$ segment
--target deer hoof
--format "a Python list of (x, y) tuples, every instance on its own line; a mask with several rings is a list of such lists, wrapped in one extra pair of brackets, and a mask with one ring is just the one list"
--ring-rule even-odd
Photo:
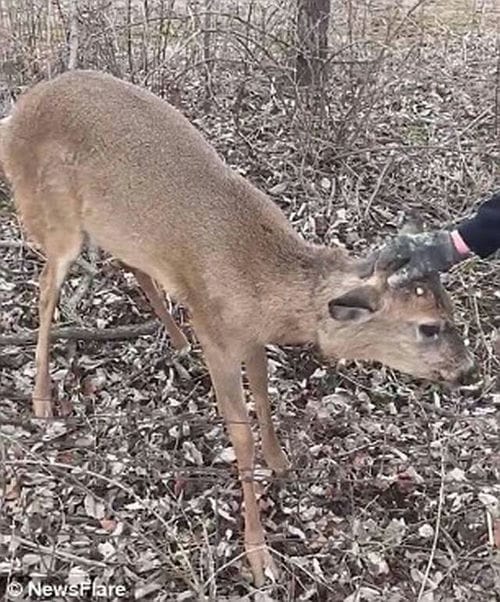
[(245, 545), (247, 557), (249, 562), (252, 573), (255, 586), (260, 587), (264, 585), (267, 579), (276, 582), (279, 578), (279, 573), (273, 559), (270, 550), (263, 542), (261, 545), (249, 544)]
[(40, 398), (34, 396), (32, 401), (33, 405), (33, 410), (35, 417), (44, 419), (53, 417), (53, 410), (52, 403), (51, 399), (47, 398)]
[(289, 471), (291, 467), (291, 463), (284, 451), (280, 448), (270, 453), (263, 453), (267, 464), (278, 476), (282, 476), (286, 475)]

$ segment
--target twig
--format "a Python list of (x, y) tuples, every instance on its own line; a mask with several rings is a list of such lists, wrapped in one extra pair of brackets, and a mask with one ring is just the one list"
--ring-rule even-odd
[(491, 347), (488, 343), (486, 336), (482, 327), (478, 304), (477, 302), (477, 298), (473, 293), (470, 298), (472, 303), (476, 324), (483, 344), (486, 350), (487, 349), (490, 356), (492, 355), (492, 351)]
[(106, 568), (110, 565), (96, 560), (93, 560), (67, 552), (55, 549), (52, 547), (44, 546), (26, 539), (18, 537), (14, 534), (15, 541), (28, 548), (48, 555), (52, 555), (60, 558), (64, 560), (68, 560), (84, 566)]
[(395, 156), (394, 151), (390, 150), (390, 155), (383, 168), (380, 174), (375, 187), (364, 212), (364, 219), (367, 220), (372, 204), (376, 197), (380, 189), (384, 179), (386, 175), (394, 160)]
[(488, 542), (491, 547), (491, 548), (495, 548), (495, 540), (492, 515), (488, 509), (489, 508), (485, 508), (485, 513), (487, 529), (488, 537)]
[[(62, 339), (92, 341), (121, 340), (135, 338), (146, 335), (154, 334), (160, 327), (157, 321), (153, 320), (141, 324), (120, 326), (107, 329), (67, 327), (54, 329), (51, 333), (51, 340)], [(25, 346), (35, 343), (37, 338), (37, 331), (24, 333), (15, 335), (0, 336), (0, 346)]]
[(0, 249), (5, 248), (27, 248), (31, 248), (23, 242), (21, 241), (11, 241), (7, 240), (7, 241), (0, 240)]
[(445, 471), (444, 464), (444, 450), (442, 447), (440, 479), (441, 479), (440, 486), (438, 504), (434, 536), (431, 550), (425, 573), (422, 582), (418, 597), (417, 602), (422, 602), (425, 592), (426, 585), (429, 579), (430, 572), (434, 561), (440, 530), (440, 528), (444, 498)]
[(88, 292), (91, 286), (93, 278), (99, 272), (96, 268), (97, 256), (97, 250), (95, 246), (91, 244), (88, 249), (90, 260), (90, 266), (93, 271), (87, 271), (74, 293), (68, 302), (68, 314), (72, 320), (81, 323), (77, 310), (83, 298)]
[(464, 128), (460, 131), (452, 134), (447, 137), (442, 143), (444, 146), (450, 142), (455, 134), (458, 140), (468, 131), (480, 123), (484, 118), (492, 115), (492, 111), (490, 107), (488, 107), (478, 115)]

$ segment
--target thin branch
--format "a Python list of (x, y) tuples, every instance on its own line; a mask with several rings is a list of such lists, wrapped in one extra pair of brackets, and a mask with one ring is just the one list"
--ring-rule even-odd
[(92, 567), (107, 568), (109, 565), (100, 561), (86, 558), (66, 551), (55, 549), (52, 547), (44, 546), (21, 537), (14, 535), (13, 538), (15, 542), (29, 549), (40, 552), (44, 554), (51, 555), (61, 559), (70, 561), (83, 566)]
[(440, 486), (437, 512), (433, 542), (426, 569), (422, 582), (418, 597), (417, 602), (421, 602), (424, 598), (426, 586), (429, 579), (430, 571), (431, 571), (435, 556), (439, 537), (442, 513), (444, 502), (444, 489), (445, 479), (444, 456), (445, 452), (442, 448), (441, 461)]
[(394, 151), (391, 151), (389, 158), (385, 164), (379, 176), (378, 180), (371, 196), (368, 202), (363, 216), (365, 220), (368, 218), (372, 204), (377, 196), (386, 175), (389, 169), (394, 161), (395, 157)]
[[(67, 327), (54, 329), (51, 333), (51, 340), (61, 339), (89, 341), (124, 340), (154, 334), (161, 326), (157, 321), (153, 320), (141, 324), (120, 326), (107, 329)], [(0, 347), (5, 346), (26, 346), (36, 343), (37, 337), (37, 331), (32, 331), (14, 335), (0, 336)]]

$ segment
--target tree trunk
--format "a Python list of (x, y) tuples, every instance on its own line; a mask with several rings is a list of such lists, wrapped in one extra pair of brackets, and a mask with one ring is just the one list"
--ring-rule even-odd
[(328, 30), (330, 14), (330, 0), (297, 0), (297, 45), (296, 68), (296, 81), (299, 85), (308, 86), (319, 86), (325, 81), (325, 63), (328, 47)]
[(70, 0), (69, 7), (69, 30), (68, 43), (69, 49), (68, 66), (67, 64), (68, 70), (75, 70), (78, 66), (78, 49), (79, 45), (78, 6), (78, 0)]

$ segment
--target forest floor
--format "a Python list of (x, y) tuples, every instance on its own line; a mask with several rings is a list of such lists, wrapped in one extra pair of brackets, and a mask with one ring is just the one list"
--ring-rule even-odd
[[(255, 595), (242, 554), (241, 492), (231, 448), (216, 410), (209, 377), (185, 308), (176, 306), (174, 314), (194, 344), (189, 358), (176, 359), (133, 278), (105, 254), (83, 256), (98, 269), (89, 271), (88, 262), (75, 265), (63, 288), (57, 326), (84, 328), (88, 336), (57, 340), (52, 347), (52, 373), (61, 403), (71, 414), (46, 426), (33, 419), (29, 401), (34, 379), (34, 342), (25, 338), (37, 328), (37, 282), (43, 263), (40, 253), (26, 241), (7, 194), (0, 205), (0, 576), (26, 585), (41, 573), (55, 580), (88, 576), (101, 584), (124, 584), (129, 599), (186, 601), (193, 600), (315, 600), (339, 602), (493, 602), (500, 599), (500, 460), (498, 358), (494, 351), (495, 331), (499, 324), (500, 273), (497, 261), (469, 260), (444, 279), (455, 303), (457, 322), (481, 368), (473, 385), (453, 391), (416, 381), (376, 364), (343, 362), (327, 366), (313, 349), (268, 347), (275, 425), (294, 468), (286, 478), (275, 479), (258, 458), (260, 503), (264, 525), (282, 578)], [(334, 65), (325, 99), (328, 110), (318, 120), (292, 108), (297, 99), (260, 71), (241, 88), (223, 68), (213, 74), (214, 96), (210, 110), (201, 109), (202, 77), (181, 91), (180, 106), (224, 157), (275, 200), (306, 239), (344, 246), (359, 256), (397, 232), (403, 213), (417, 212), (431, 229), (452, 223), (470, 212), (499, 183), (498, 49), (495, 35), (482, 30), (464, 36), (442, 35), (438, 28), (431, 36), (412, 37), (394, 47), (358, 97), (349, 85), (357, 76), (344, 65)], [(99, 340), (94, 334), (132, 326), (137, 330), (124, 340)]]

